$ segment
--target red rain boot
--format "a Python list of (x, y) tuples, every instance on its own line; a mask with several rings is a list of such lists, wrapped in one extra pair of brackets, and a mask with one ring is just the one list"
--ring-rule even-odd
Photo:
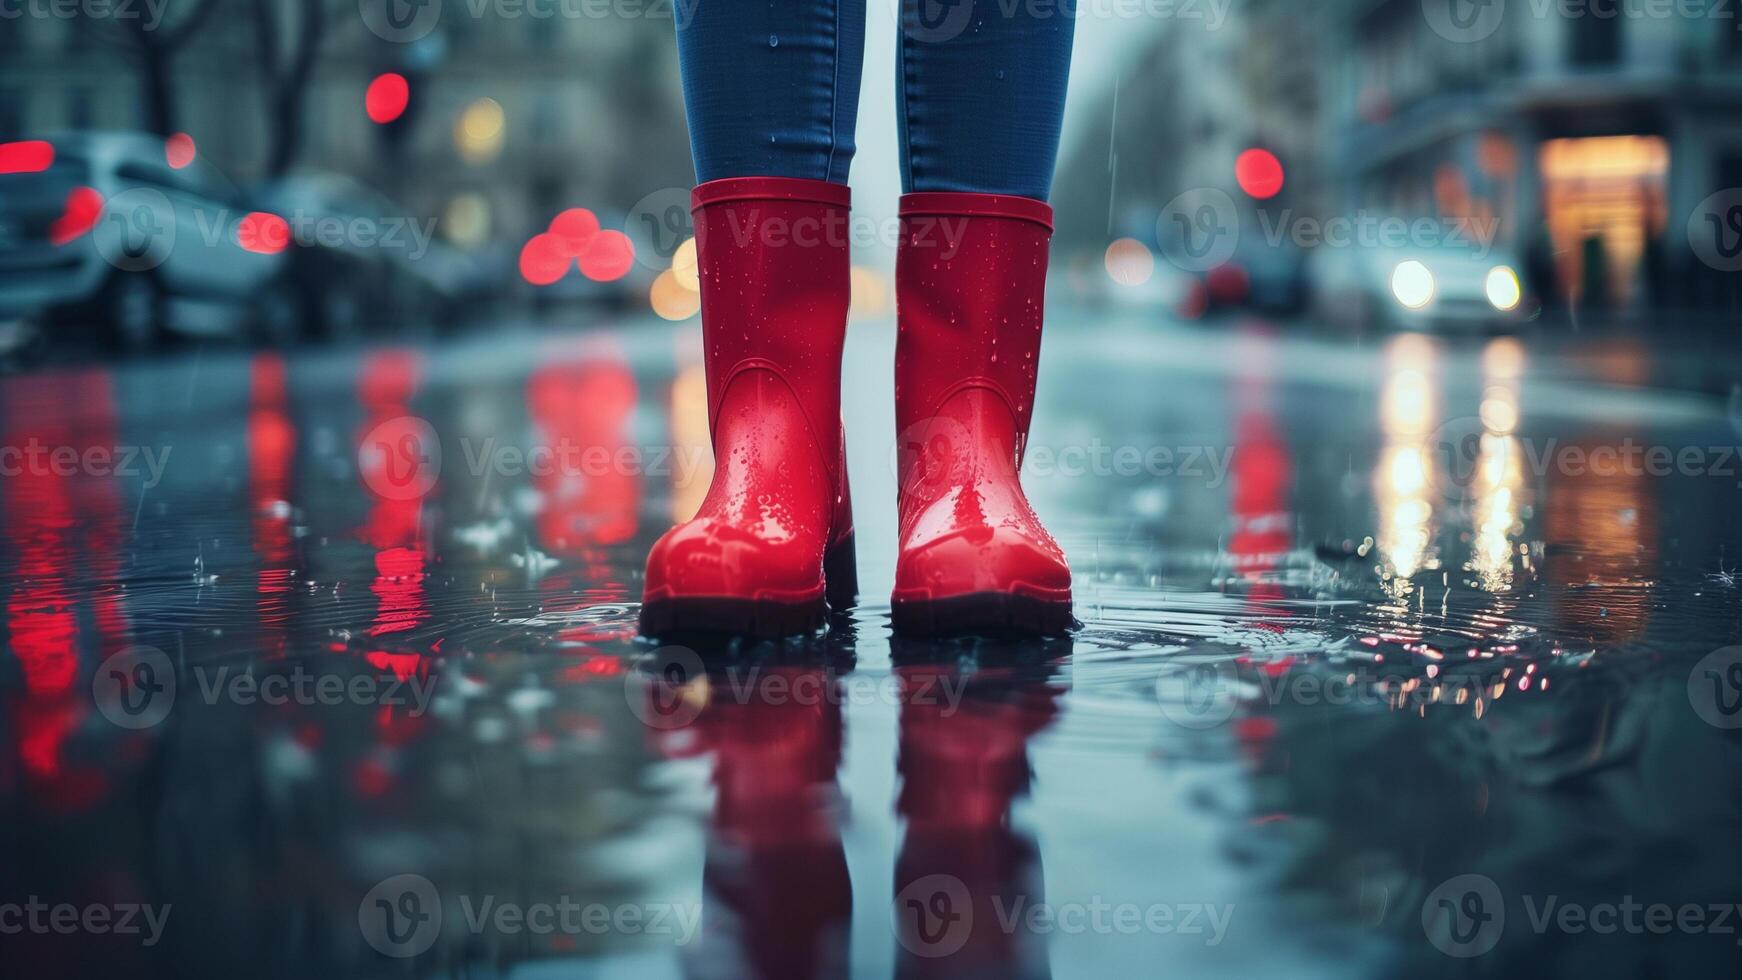
[(839, 606), (856, 593), (851, 520), (840, 415), (841, 364), (850, 289), (847, 229), (850, 189), (823, 181), (745, 176), (698, 185), (692, 196), (699, 264), (710, 430), (717, 469), (696, 518), (671, 530), (655, 544), (648, 558), (640, 629), (651, 636), (694, 630), (776, 636), (811, 631), (823, 623), (826, 596)]
[(1072, 626), (1070, 575), (1063, 553), (1037, 519), (1017, 479), (1034, 397), (1052, 210), (1044, 202), (1015, 196), (947, 192), (908, 194), (901, 200), (902, 236), (897, 265), (898, 335), (895, 378), (900, 468), (900, 548), (891, 608), (896, 629), (921, 634), (1006, 629), (1058, 634)]

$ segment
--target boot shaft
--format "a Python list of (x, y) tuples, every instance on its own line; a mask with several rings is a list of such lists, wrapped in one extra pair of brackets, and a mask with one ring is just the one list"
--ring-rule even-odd
[(1050, 206), (1041, 201), (1011, 196), (953, 192), (906, 194), (901, 205), (902, 234), (897, 263), (898, 338), (896, 364), (897, 430), (903, 432), (935, 415), (956, 393), (977, 388), (991, 393), (1007, 405), (1015, 425), (1018, 458), (1031, 419), (1044, 314), (1044, 294), (1052, 227)]
[(734, 380), (750, 370), (776, 374), (796, 397), (829, 468), (838, 462), (841, 364), (850, 295), (850, 257), (848, 243), (850, 190), (844, 185), (788, 178), (746, 177), (712, 181), (696, 187), (691, 197), (697, 245), (710, 428), (719, 450), (718, 422), (723, 401)]

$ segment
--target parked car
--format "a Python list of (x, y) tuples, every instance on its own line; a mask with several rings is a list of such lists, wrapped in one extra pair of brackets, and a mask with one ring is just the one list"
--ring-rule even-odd
[(1529, 319), (1539, 307), (1521, 277), (1519, 259), (1509, 247), (1465, 244), (1413, 245), (1395, 247), (1367, 244), (1316, 248), (1310, 268), (1321, 315), (1340, 319), (1350, 317), (1392, 328), (1435, 330), (1503, 330)]
[(0, 321), (30, 320), (49, 326), (98, 325), (107, 339), (126, 351), (150, 348), (164, 332), (201, 336), (245, 336), (275, 303), (275, 282), (285, 259), (268, 243), (244, 242), (251, 222), (261, 222), (231, 183), (198, 159), (182, 159), (172, 166), (162, 137), (125, 132), (83, 132), (0, 145)]
[(410, 214), (381, 194), (348, 177), (333, 175), (287, 177), (255, 188), (255, 198), (269, 211), (285, 218), (291, 239), (284, 279), (293, 302), (289, 312), (309, 331), (340, 339), (405, 325), (449, 324), (490, 293), (481, 265), (463, 252), (435, 238), (435, 221)]

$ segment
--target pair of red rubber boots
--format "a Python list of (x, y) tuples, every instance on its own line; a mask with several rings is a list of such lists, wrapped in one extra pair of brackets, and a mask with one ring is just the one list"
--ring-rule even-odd
[[(756, 177), (712, 181), (695, 188), (692, 200), (698, 250), (710, 429), (717, 468), (697, 516), (662, 536), (649, 555), (640, 628), (649, 636), (698, 631), (777, 637), (818, 629), (829, 607), (844, 608), (857, 596), (853, 530), (840, 410), (841, 369), (850, 291), (849, 188), (821, 181)], [(1034, 399), (1051, 223), (1051, 207), (1035, 199), (974, 193), (915, 193), (903, 197), (897, 271), (898, 334), (896, 364), (900, 546), (891, 611), (896, 630), (914, 634), (999, 632), (1058, 633), (1071, 626), (1070, 574), (1063, 554), (1035, 516), (1017, 478)]]

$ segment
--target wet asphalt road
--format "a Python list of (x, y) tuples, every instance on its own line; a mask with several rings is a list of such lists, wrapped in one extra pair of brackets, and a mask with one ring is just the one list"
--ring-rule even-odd
[(890, 324), (854, 324), (845, 397), (863, 599), (823, 634), (782, 644), (661, 647), (634, 636), (641, 561), (653, 538), (699, 503), (709, 472), (699, 345), (693, 329), (640, 321), (473, 337), (439, 346), (264, 355), (206, 352), (117, 367), (66, 367), (1, 380), (0, 654), (0, 955), (7, 976), (808, 976), (1660, 975), (1733, 969), (1739, 958), (1742, 801), (1742, 607), (1731, 570), (1742, 563), (1742, 417), (1727, 396), (1742, 361), (1710, 350), (1609, 337), (1311, 339), (1259, 321), (1187, 327), (1060, 313), (1050, 323), (1025, 485), (1074, 564), (1079, 631), (1066, 640), (899, 641), (887, 628), (895, 540)]

